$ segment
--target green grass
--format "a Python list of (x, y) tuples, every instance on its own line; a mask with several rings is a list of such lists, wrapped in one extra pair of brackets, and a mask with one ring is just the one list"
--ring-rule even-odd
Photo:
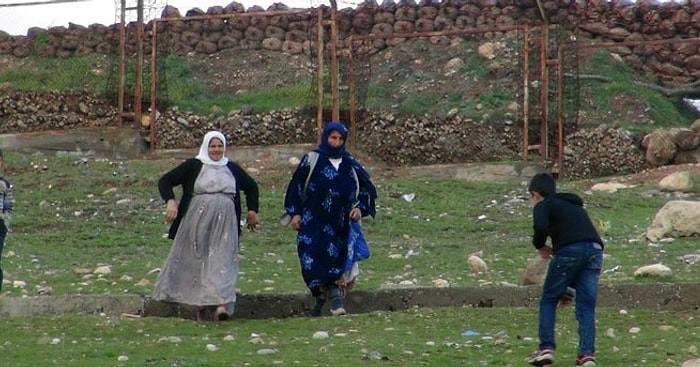
[(193, 78), (193, 71), (185, 58), (175, 55), (171, 55), (166, 59), (166, 72), (168, 79), (168, 91), (171, 104), (177, 106), (181, 109), (205, 115), (209, 114), (213, 106), (217, 106), (224, 114), (230, 111), (240, 109), (246, 106), (253, 106), (256, 113), (282, 109), (307, 106), (310, 99), (315, 101), (311, 84), (316, 82), (310, 78), (306, 79), (284, 81), (283, 86), (267, 90), (258, 88), (237, 95), (216, 94), (206, 91), (202, 83)]
[(299, 84), (280, 88), (273, 90), (252, 92), (240, 95), (235, 97), (231, 96), (182, 95), (179, 99), (173, 99), (172, 103), (183, 110), (205, 115), (209, 115), (213, 106), (217, 106), (224, 114), (230, 111), (242, 109), (245, 106), (253, 106), (256, 113), (262, 113), (275, 110), (280, 110), (298, 107), (303, 107), (308, 105), (309, 87), (305, 82)]
[[(152, 288), (138, 284), (142, 279), (154, 284), (156, 275), (152, 270), (161, 266), (172, 243), (163, 237), (167, 230), (156, 186), (157, 179), (176, 163), (172, 161), (114, 161), (28, 156), (7, 153), (7, 171), (16, 188), (17, 205), (16, 216), (3, 259), (6, 281), (21, 280), (27, 284), (25, 288), (4, 287), (6, 296), (36, 295), (38, 286), (51, 286), (55, 295), (76, 294), (149, 294)], [(476, 286), (486, 283), (516, 283), (527, 259), (535, 255), (530, 243), (530, 205), (523, 186), (516, 184), (469, 183), (460, 180), (429, 176), (377, 180), (380, 196), (377, 218), (362, 221), (373, 250), (371, 259), (365, 262), (359, 289), (373, 289), (394, 285), (405, 280), (420, 286), (431, 286), (436, 278), (446, 279), (454, 286)], [(635, 267), (655, 262), (675, 265), (676, 274), (670, 282), (694, 282), (700, 275), (700, 267), (679, 265), (677, 257), (693, 252), (693, 239), (682, 238), (660, 244), (650, 244), (644, 238), (645, 227), (668, 198), (642, 196), (649, 187), (638, 187), (613, 194), (602, 193), (582, 194), (594, 220), (610, 224), (602, 234), (608, 243), (606, 269), (620, 265), (622, 270), (603, 275), (602, 282), (629, 282)], [(294, 232), (277, 224), (291, 168), (282, 166), (259, 175), (261, 190), (261, 225), (258, 231), (244, 233), (241, 250), (244, 257), (239, 286), (243, 293), (286, 293), (307, 292), (300, 278), (294, 243)], [(466, 255), (482, 250), (490, 271), (482, 275), (470, 274), (466, 268)], [(112, 274), (101, 277), (85, 277), (77, 274), (78, 269), (93, 269), (102, 265), (112, 266)], [(400, 196), (415, 193), (415, 199), (409, 203)], [(570, 190), (580, 193), (585, 189), (572, 184)], [(562, 182), (562, 189), (567, 190), (567, 182)]]
[(94, 71), (98, 69), (103, 69), (107, 61), (103, 55), (90, 54), (73, 57), (69, 59), (43, 58), (32, 56), (25, 61), (25, 66), (18, 68), (5, 68), (0, 71), (0, 82), (10, 82), (15, 89), (41, 92), (50, 91), (81, 91), (86, 89), (92, 89), (96, 91), (103, 91), (106, 82), (105, 78)]
[(629, 126), (633, 129), (640, 131), (656, 129), (663, 127), (670, 127), (687, 126), (686, 122), (691, 122), (696, 118), (696, 114), (687, 108), (681, 107), (682, 103), (679, 98), (671, 98), (663, 96), (660, 92), (642, 87), (634, 82), (647, 82), (644, 78), (638, 75), (627, 65), (613, 58), (609, 51), (601, 51), (596, 53), (582, 67), (582, 73), (594, 74), (609, 78), (611, 82), (587, 81), (582, 81), (582, 99), (588, 98), (592, 99), (597, 111), (602, 112), (613, 108), (612, 104), (616, 102), (616, 97), (627, 96), (644, 101), (646, 105), (650, 107), (650, 115), (654, 122), (653, 126), (641, 126), (633, 121), (618, 121), (621, 125)]
[[(55, 366), (78, 367), (105, 366), (180, 366), (184, 367), (273, 366), (327, 366), (331, 365), (352, 366), (374, 365), (395, 366), (523, 366), (526, 358), (536, 347), (536, 308), (498, 309), (470, 308), (443, 308), (439, 309), (418, 309), (400, 312), (378, 312), (339, 318), (260, 320), (238, 320), (222, 324), (194, 322), (190, 320), (154, 318), (135, 319), (103, 316), (28, 317), (3, 319), (0, 334), (3, 366)], [(692, 312), (656, 312), (632, 309), (622, 315), (617, 309), (601, 308), (597, 314), (599, 333), (597, 340), (598, 364), (607, 366), (678, 366), (682, 361), (696, 357), (691, 347), (696, 344), (699, 330)], [(575, 320), (571, 308), (560, 312), (556, 334), (558, 344), (556, 365), (573, 365), (577, 341)], [(329, 337), (322, 340), (312, 336), (319, 331), (328, 333)], [(477, 332), (476, 336), (463, 336), (464, 331)], [(631, 328), (639, 328), (639, 332), (631, 332)]]
[[(537, 308), (475, 308), (467, 307), (368, 313), (340, 318), (260, 320), (238, 320), (221, 324), (196, 322), (174, 318), (125, 318), (114, 315), (75, 315), (5, 318), (0, 321), (0, 353), (2, 366), (246, 366), (305, 365), (312, 366), (381, 364), (385, 366), (519, 366), (536, 347)], [(173, 160), (115, 162), (110, 160), (31, 156), (5, 152), (6, 173), (16, 187), (16, 218), (2, 255), (6, 281), (2, 297), (36, 296), (42, 288), (51, 287), (54, 295), (89, 294), (126, 295), (150, 295), (157, 273), (151, 271), (161, 266), (172, 242), (162, 237), (167, 229), (156, 187), (157, 178), (177, 163)], [(373, 253), (363, 264), (357, 290), (379, 289), (405, 281), (429, 288), (438, 277), (449, 281), (452, 286), (474, 286), (500, 282), (515, 283), (528, 258), (536, 255), (530, 244), (531, 208), (521, 184), (472, 183), (430, 175), (381, 179), (380, 172), (373, 172), (380, 194), (377, 218), (362, 221)], [(672, 267), (676, 275), (663, 281), (674, 283), (695, 282), (700, 276), (700, 267), (680, 264), (676, 256), (696, 252), (693, 238), (652, 245), (642, 238), (647, 223), (668, 197), (643, 197), (644, 186), (612, 193), (584, 193), (589, 183), (562, 181), (561, 190), (581, 193), (594, 220), (610, 223), (603, 235), (607, 243), (604, 269), (620, 269), (602, 274), (602, 284), (649, 283), (655, 279), (636, 279), (631, 275), (636, 267), (660, 261)], [(667, 312), (633, 309), (622, 315), (617, 309), (601, 308), (598, 313), (598, 347), (601, 366), (648, 366), (675, 365), (695, 355), (690, 347), (696, 343), (698, 331), (693, 312)], [(293, 232), (276, 224), (291, 168), (281, 165), (254, 175), (261, 186), (261, 225), (258, 231), (244, 234), (242, 241), (242, 273), (238, 286), (244, 294), (307, 293), (299, 274)], [(559, 363), (573, 362), (576, 342), (576, 323), (571, 308), (560, 312), (557, 334)], [(484, 275), (471, 274), (466, 267), (466, 255), (481, 250), (490, 270)], [(93, 269), (102, 265), (111, 266), (112, 274), (86, 277), (77, 273), (78, 268)], [(312, 339), (315, 331), (328, 331), (329, 339)], [(479, 337), (462, 336), (467, 329), (479, 332)], [(270, 347), (277, 351), (269, 356), (257, 352)], [(410, 202), (401, 197), (412, 192), (416, 197)], [(207, 344), (214, 344), (219, 350), (207, 351)], [(27, 285), (14, 287), (13, 281), (23, 281)], [(639, 333), (628, 332), (633, 327), (642, 328)]]

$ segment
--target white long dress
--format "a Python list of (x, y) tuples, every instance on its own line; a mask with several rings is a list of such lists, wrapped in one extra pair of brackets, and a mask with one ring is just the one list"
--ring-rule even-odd
[(152, 299), (163, 301), (173, 302), (196, 306), (212, 306), (225, 305), (228, 313), (233, 314), (236, 298), (235, 287), (239, 273), (239, 220), (236, 215), (234, 200), (236, 189), (236, 181), (227, 166), (218, 166), (204, 164), (195, 182), (193, 196), (175, 237), (170, 252), (158, 277)]

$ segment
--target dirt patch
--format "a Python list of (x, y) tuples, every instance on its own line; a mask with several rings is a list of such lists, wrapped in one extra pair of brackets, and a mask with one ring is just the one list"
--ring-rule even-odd
[[(537, 307), (541, 290), (540, 286), (492, 287), (418, 288), (389, 289), (369, 291), (355, 291), (348, 293), (345, 303), (350, 313), (355, 314), (383, 311), (401, 311), (417, 308), (458, 307), (490, 308), (495, 307)], [(53, 316), (67, 314), (98, 314), (121, 315), (128, 317), (178, 317), (194, 319), (196, 311), (193, 307), (152, 301), (147, 297), (133, 295), (113, 296), (97, 296), (74, 295), (61, 297), (10, 297), (0, 298), (0, 317)], [(661, 311), (684, 311), (697, 309), (700, 304), (700, 284), (643, 284), (601, 285), (598, 307), (643, 308)], [(270, 294), (266, 295), (239, 295), (233, 319), (258, 319), (304, 317), (313, 301), (309, 294)]]

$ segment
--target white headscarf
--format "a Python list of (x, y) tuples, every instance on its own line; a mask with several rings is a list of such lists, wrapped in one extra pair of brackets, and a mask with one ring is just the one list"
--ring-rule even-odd
[[(195, 158), (198, 159), (205, 164), (222, 166), (228, 164), (228, 159), (225, 155), (226, 147), (226, 140), (223, 134), (217, 131), (211, 131), (206, 133), (203, 139), (203, 141), (198, 154)], [(210, 142), (213, 138), (219, 139), (223, 143), (224, 147), (224, 154), (222, 158), (217, 161), (212, 160), (209, 156), (208, 150)]]

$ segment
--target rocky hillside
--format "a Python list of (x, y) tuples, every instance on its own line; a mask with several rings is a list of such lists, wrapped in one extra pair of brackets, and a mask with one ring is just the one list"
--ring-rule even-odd
[[(523, 129), (518, 122), (517, 112), (506, 107), (495, 119), (486, 106), (477, 118), (461, 116), (455, 110), (411, 116), (390, 111), (366, 111), (358, 113), (356, 131), (357, 149), (373, 155), (391, 165), (417, 165), (522, 159)], [(291, 109), (259, 113), (251, 106), (224, 115), (217, 113), (199, 115), (173, 108), (159, 111), (156, 127), (156, 147), (160, 149), (197, 147), (206, 130), (218, 129), (227, 133), (232, 145), (260, 145), (313, 143), (316, 138), (316, 109)], [(595, 124), (587, 124), (576, 130), (567, 132), (564, 153), (564, 166), (567, 176), (590, 177), (637, 172), (651, 165), (672, 163), (672, 159), (664, 162), (646, 160), (641, 136), (636, 136), (611, 122), (630, 120), (644, 125), (653, 120), (648, 107), (642, 100), (626, 99), (624, 103), (613, 103), (602, 118), (594, 117)], [(0, 133), (12, 133), (90, 127), (119, 126), (118, 112), (113, 102), (89, 92), (22, 92), (14, 90), (11, 84), (0, 85)], [(194, 77), (208, 89), (230, 94), (253, 87), (277, 88), (277, 81), (263, 68), (231, 67), (229, 56), (225, 53), (198, 58), (193, 64)], [(407, 81), (385, 98), (399, 102), (416, 91), (445, 93), (450, 84), (440, 82), (440, 76), (452, 59), (427, 64), (411, 53), (386, 50), (375, 55), (391, 70), (404, 69), (408, 75), (423, 75), (420, 80)], [(260, 64), (264, 65), (286, 63), (293, 75), (296, 65), (305, 66), (282, 53), (262, 50), (252, 53), (237, 53), (235, 57), (252, 57), (239, 65)], [(30, 67), (26, 59), (2, 56), (0, 64), (10, 68)], [(478, 84), (473, 84), (463, 92), (466, 100), (477, 98), (483, 91)], [(536, 141), (538, 127), (533, 125), (528, 133), (531, 144)], [(500, 55), (498, 65), (508, 65), (507, 52)], [(496, 67), (491, 75), (509, 75)], [(397, 76), (386, 75), (379, 78), (386, 83)], [(556, 157), (556, 145), (549, 149)], [(503, 82), (491, 79), (490, 84)], [(434, 45), (444, 51), (444, 45)], [(556, 142), (555, 135), (549, 141)]]

